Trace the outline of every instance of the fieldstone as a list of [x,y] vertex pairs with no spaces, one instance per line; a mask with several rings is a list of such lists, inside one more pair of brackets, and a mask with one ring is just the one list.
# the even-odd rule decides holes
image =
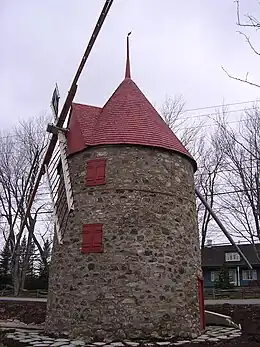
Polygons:
[[192,333],[191,336],[192,339],[194,339],[198,337],[198,334],[194,333]]
[[20,333],[16,331],[13,333],[13,335],[18,336],[25,336],[23,337],[29,336],[23,333]]
[[112,341],[111,346],[116,347],[122,347],[125,345],[121,342],[113,342]]
[[[52,344],[51,343],[51,347],[59,347],[65,345],[66,345],[65,341],[59,341],[61,342],[56,342]],[[69,339],[67,344],[71,343],[70,342]]]
[[85,344],[85,342],[81,340],[72,340],[70,341],[73,345],[80,346],[84,346]]
[[36,339],[41,340],[45,337],[44,336],[36,335],[28,335],[28,338],[36,340]]
[[151,334],[152,337],[156,338],[160,338],[160,337],[157,331],[153,331]]
[[16,338],[20,339],[18,340],[23,340],[29,338],[27,336],[23,335],[16,335]]
[[223,340],[227,339],[227,336],[225,335],[219,335],[217,338],[221,340]]
[[233,337],[231,336],[227,336],[227,340],[233,339]]
[[57,342],[70,342],[70,340],[66,338],[59,338],[54,340]]
[[162,342],[157,342],[157,345],[162,346],[168,345],[171,343],[168,341],[164,341]]
[[180,341],[173,343],[173,345],[178,346],[188,343],[190,343],[190,341],[188,340],[182,340],[184,341]]
[[30,332],[29,331],[28,336],[33,336],[31,337],[38,336],[36,337],[43,336],[38,334],[40,333]]
[[15,329],[16,332],[27,333],[28,333],[28,330],[24,329],[16,328],[18,329]]
[[122,302],[122,304],[135,304],[136,302],[137,301],[133,298],[125,298]]
[[212,337],[207,340],[210,342],[217,342],[220,340],[218,338],[214,338]]
[[135,342],[134,342],[129,341],[125,343],[127,344],[134,347],[139,346],[139,343]]
[[100,346],[102,346],[106,344],[105,342],[96,342],[94,343],[93,344],[93,345]]
[[5,337],[13,339],[12,338],[16,336],[13,334],[7,334],[7,336]]
[[43,339],[44,336],[40,335],[31,335],[27,336],[30,337],[39,339]]
[[49,345],[46,344],[40,343],[33,346],[36,347],[45,347],[50,345],[48,344]]
[[31,342],[30,344],[35,345],[41,343],[41,340],[39,339],[36,340]]
[[200,338],[204,339],[208,339],[210,337],[208,335],[204,334],[197,337],[199,340]]
[[212,332],[208,334],[208,336],[215,337],[223,333],[219,332]]

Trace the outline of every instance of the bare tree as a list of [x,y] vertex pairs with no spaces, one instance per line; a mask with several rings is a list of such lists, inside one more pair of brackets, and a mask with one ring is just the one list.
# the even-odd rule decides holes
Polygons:
[[47,199],[44,196],[44,191],[40,192],[31,212],[26,221],[27,237],[26,250],[21,264],[20,257],[20,241],[17,245],[17,236],[20,231],[21,222],[25,214],[29,196],[32,188],[41,158],[45,148],[46,142],[45,132],[47,119],[42,116],[22,123],[7,134],[0,138],[0,146],[1,150],[0,157],[0,205],[2,212],[2,217],[5,221],[5,227],[3,230],[3,235],[10,250],[10,253],[13,254],[11,266],[14,289],[14,294],[18,295],[19,291],[24,285],[33,243],[37,246],[38,250],[41,255],[42,250],[40,242],[37,239],[35,232],[39,215],[45,212],[48,207]]
[[[219,207],[216,203],[216,195],[219,189],[218,188],[221,181],[221,174],[223,170],[225,156],[219,145],[219,133],[216,129],[209,139],[207,147],[204,147],[204,150],[199,159],[199,169],[195,176],[196,184],[199,189],[212,209],[214,207],[215,211],[220,212]],[[213,222],[210,214],[206,208],[202,205],[200,201],[197,201],[197,209],[198,217],[201,239],[201,250],[203,251],[205,244],[206,238],[210,231],[210,227]]]
[[167,95],[166,96],[165,101],[161,107],[160,112],[166,124],[172,129],[174,126],[176,131],[176,122],[177,124],[181,115],[182,115],[185,104],[184,100],[182,95],[176,96],[172,98]]
[[[220,146],[222,151],[225,155],[225,171],[221,177],[226,187],[226,194],[223,194],[221,201],[222,206],[225,212],[223,216],[227,221],[234,235],[251,243],[256,249],[255,244],[260,241],[260,143],[260,111],[255,107],[245,112],[237,128],[233,129],[228,125],[224,117],[218,117],[218,125],[221,136]],[[256,253],[260,261],[260,254]]]
[[[210,206],[213,207],[215,199],[215,194],[219,180],[219,174],[221,171],[224,156],[220,150],[218,143],[219,132],[215,131],[207,137],[203,129],[204,122],[197,119],[191,120],[190,118],[187,120],[184,113],[184,106],[185,104],[182,96],[177,96],[174,98],[167,96],[161,108],[160,113],[167,124],[179,138],[184,145],[190,152],[196,160],[198,165],[198,170],[195,175],[195,183],[197,187],[203,194]],[[202,203],[197,199],[197,211],[201,240],[201,247],[204,248],[206,237],[211,225],[211,216]]]
[[173,131],[178,137],[183,144],[190,152],[194,157],[196,159],[202,149],[203,145],[204,145],[203,141],[202,130],[203,121],[197,120],[193,120],[193,121],[185,119],[184,111],[184,107],[185,103],[182,96],[176,96],[173,98],[166,96],[165,100],[160,109],[159,112],[166,123]]
[[[253,29],[258,30],[260,27],[260,23],[259,21],[256,17],[251,14],[247,14],[243,16],[245,21],[241,20],[240,6],[240,2],[239,0],[235,0],[236,8],[237,25],[244,28],[245,29]],[[243,82],[256,87],[260,87],[260,84],[255,83],[249,80],[248,77],[249,76],[249,72],[247,72],[244,78],[238,77],[236,77],[232,75],[223,67],[222,68],[227,75],[232,79]],[[245,32],[239,31],[237,32],[244,37],[247,43],[251,49],[256,55],[260,56],[260,50],[258,50],[252,42],[249,36],[244,33]]]

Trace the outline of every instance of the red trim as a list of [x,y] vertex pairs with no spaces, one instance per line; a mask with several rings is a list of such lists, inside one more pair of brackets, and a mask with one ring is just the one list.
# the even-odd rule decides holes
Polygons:
[[69,131],[67,134],[67,154],[69,155],[76,152],[83,150],[85,147],[85,142],[80,125],[77,118],[75,117],[71,117],[74,111],[73,109],[74,107],[72,104],[72,108],[70,114]]
[[206,325],[205,322],[205,313],[204,296],[204,282],[203,278],[198,277],[198,290],[199,302],[200,318],[201,330],[205,330]]

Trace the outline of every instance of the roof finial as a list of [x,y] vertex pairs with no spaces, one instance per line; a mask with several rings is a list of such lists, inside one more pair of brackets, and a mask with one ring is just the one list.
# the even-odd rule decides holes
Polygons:
[[131,78],[130,68],[130,64],[129,49],[129,37],[131,33],[130,31],[127,36],[127,52],[126,63],[125,78]]

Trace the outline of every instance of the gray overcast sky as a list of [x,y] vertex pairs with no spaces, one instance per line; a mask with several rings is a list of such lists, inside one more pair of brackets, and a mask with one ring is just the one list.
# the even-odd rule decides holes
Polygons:
[[[237,33],[235,3],[231,0],[115,0],[108,17],[103,27],[80,80],[76,101],[102,106],[123,78],[125,62],[125,36],[132,29],[131,44],[131,55],[132,77],[151,102],[161,105],[166,95],[183,94],[187,108],[201,107],[216,104],[253,100],[259,97],[259,89],[229,79],[221,69],[221,64],[235,75],[244,76],[248,70],[253,81],[260,83],[260,58],[253,54],[242,36]],[[46,0],[42,1],[28,0],[0,0],[0,38],[1,42],[0,67],[1,83],[0,87],[1,127],[5,128],[21,119],[38,115],[45,110],[49,110],[50,99],[56,80],[63,99],[66,94],[105,0]],[[241,0],[241,13],[249,12],[260,18],[260,6],[257,0]],[[260,50],[259,34],[250,30],[251,37]]]

